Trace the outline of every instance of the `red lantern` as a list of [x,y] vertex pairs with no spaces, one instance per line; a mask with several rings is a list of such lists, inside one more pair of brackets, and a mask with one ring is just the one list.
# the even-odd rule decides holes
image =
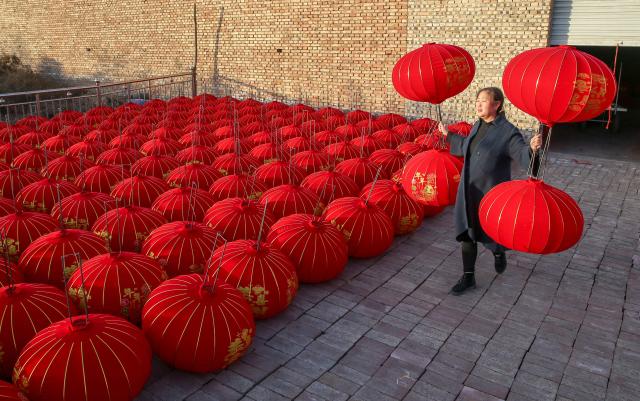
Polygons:
[[[4,317],[0,322],[0,346],[3,356],[0,360],[0,376],[9,377],[19,354],[27,343],[41,330],[53,323],[66,318],[69,313],[65,295],[61,290],[46,284],[28,283],[21,283],[10,286],[0,287],[0,316]],[[71,307],[71,313],[76,313],[75,307]]]
[[144,135],[133,135],[120,135],[114,138],[107,144],[108,148],[112,149],[120,147],[123,148],[128,148],[137,149],[143,144],[147,141],[147,137]]
[[[102,238],[93,233],[78,229],[64,229],[46,234],[38,238],[25,248],[19,259],[18,265],[28,281],[49,284],[64,289],[65,278],[69,279],[78,266],[77,254],[84,261],[108,251]],[[64,265],[61,256],[65,256]]]
[[361,135],[362,129],[354,124],[353,123],[349,124],[346,124],[335,128],[335,132],[340,135],[345,141],[349,141]]
[[101,153],[105,151],[106,149],[105,145],[102,142],[96,141],[91,142],[83,141],[73,145],[69,147],[67,151],[67,155],[77,157],[81,156],[85,159],[93,163]]
[[66,289],[71,299],[80,310],[87,308],[90,313],[107,313],[124,318],[135,324],[140,324],[142,309],[151,291],[159,285],[167,276],[160,263],[150,257],[131,252],[118,252],[95,255],[82,264],[82,271],[76,270],[72,275],[67,283]]
[[246,198],[252,200],[257,200],[268,189],[265,183],[256,180],[255,175],[250,177],[250,176],[242,174],[231,174],[216,180],[213,185],[209,188],[209,192],[217,202],[218,201],[229,198],[237,197]]
[[292,138],[299,137],[303,135],[303,133],[299,126],[295,125],[289,125],[283,127],[278,130],[275,135],[278,140],[284,142]]
[[367,258],[380,255],[390,247],[393,241],[394,231],[394,225],[386,213],[376,206],[357,197],[344,197],[332,201],[327,207],[323,217],[342,232],[348,243],[349,255],[358,258]]
[[121,166],[107,165],[96,165],[85,170],[75,179],[74,184],[84,190],[94,192],[101,192],[109,195],[113,189],[119,182],[129,177],[129,172]]
[[260,199],[260,203],[266,206],[273,214],[277,219],[291,214],[299,213],[316,214],[321,213],[324,206],[321,202],[320,198],[317,194],[310,190],[300,186],[289,184],[284,184],[270,189],[264,192]]
[[354,124],[363,120],[371,119],[372,117],[370,113],[362,110],[354,110],[347,113],[346,118],[348,122]]
[[44,117],[40,116],[28,116],[23,118],[22,118],[16,122],[15,126],[23,126],[27,127],[32,130],[36,129],[41,125],[48,121],[48,119]]
[[178,126],[163,125],[151,132],[148,137],[150,139],[158,139],[163,138],[177,141],[183,134],[182,130],[177,127]]
[[147,237],[151,231],[167,222],[163,215],[151,209],[135,206],[128,206],[110,210],[98,218],[92,227],[92,231],[107,240],[109,249],[114,252],[121,251],[126,251],[139,252],[143,242]]
[[582,213],[578,205],[568,194],[537,179],[530,178],[526,180],[514,180],[499,184],[489,191],[483,198],[480,204],[479,215],[481,225],[486,234],[500,244],[507,248],[519,251],[537,254],[546,254],[564,251],[577,243],[582,235],[584,220]]
[[288,158],[288,154],[284,153],[282,147],[277,145],[273,143],[264,143],[254,147],[249,153],[253,157],[261,163],[267,164],[274,161],[282,160],[286,160]]
[[413,122],[409,122],[407,123],[398,125],[392,128],[397,135],[400,139],[400,142],[409,141],[407,142],[412,142],[420,135],[424,134],[431,129],[426,130],[422,128],[417,124]]
[[11,275],[11,283],[20,283],[24,281],[24,277],[22,273],[18,268],[16,264],[9,261],[9,262],[4,258],[0,258],[0,287],[8,286],[10,282],[9,275]]
[[419,204],[406,193],[401,184],[390,180],[378,180],[375,184],[371,183],[365,186],[360,193],[360,197],[375,205],[385,212],[390,218],[394,226],[395,235],[401,235],[413,232],[421,225],[424,217],[424,212],[423,205]]
[[16,212],[0,218],[0,233],[2,233],[4,240],[0,242],[0,253],[8,252],[11,257],[16,260],[24,249],[36,239],[48,233],[55,231],[58,227],[57,222],[48,214],[33,212],[25,212],[18,210]]
[[7,143],[0,146],[0,162],[10,164],[8,163],[12,163],[15,157],[32,149],[32,147],[28,145],[24,145],[13,143]]
[[34,211],[46,213],[50,213],[53,206],[61,199],[81,191],[76,185],[67,181],[63,181],[47,178],[35,182],[26,186],[17,193],[16,198],[17,204],[27,211]]
[[403,137],[396,132],[390,129],[382,129],[384,130],[379,130],[375,132],[372,136],[374,138],[382,144],[382,148],[393,149],[397,147],[402,141]]
[[429,43],[417,49],[410,52],[399,59],[393,68],[392,81],[395,89],[402,96],[410,100],[437,104],[464,91],[473,79],[475,72],[475,64],[470,54],[462,48],[453,45]]
[[317,115],[322,118],[326,118],[330,116],[336,115],[339,116],[343,116],[344,114],[342,110],[332,107],[322,107],[324,108],[320,108],[317,112]]
[[0,141],[7,143],[13,142],[17,138],[28,133],[31,129],[29,127],[20,125],[7,125],[9,126],[0,127]]
[[390,149],[381,149],[372,153],[368,160],[375,165],[382,168],[380,175],[382,177],[391,177],[394,172],[403,167],[408,157],[398,150]]
[[200,145],[212,147],[216,144],[218,140],[215,136],[211,134],[209,130],[194,130],[187,133],[182,136],[178,141],[182,146],[186,147],[196,145]]
[[50,178],[56,180],[61,180],[73,182],[78,175],[85,169],[93,166],[92,161],[81,160],[77,157],[68,155],[63,155],[50,162],[41,172],[44,177]]
[[175,158],[180,164],[184,164],[197,162],[202,163],[207,165],[211,165],[215,160],[218,156],[215,150],[211,147],[200,145],[194,145],[184,149],[180,151],[176,154]]
[[81,118],[84,116],[81,112],[73,110],[66,110],[59,113],[55,116],[54,115],[54,119],[58,119],[65,125],[71,125],[75,123]]
[[117,130],[111,129],[98,129],[90,132],[84,137],[84,141],[88,143],[95,142],[99,142],[103,144],[106,144],[119,135]]
[[272,161],[257,168],[253,175],[259,181],[265,183],[267,187],[271,188],[288,183],[298,186],[305,176],[304,170],[286,161]]
[[412,157],[418,154],[427,150],[421,145],[414,142],[406,142],[401,144],[395,149],[397,150],[403,154],[408,157]]
[[42,148],[60,155],[64,154],[67,148],[74,144],[78,143],[82,140],[80,137],[62,134],[57,135],[47,139],[42,142]]
[[229,241],[233,241],[241,239],[248,239],[257,240],[263,216],[264,214],[264,221],[263,232],[268,232],[270,226],[277,221],[270,211],[264,211],[264,206],[258,202],[237,197],[222,200],[215,203],[206,213],[204,219],[204,223],[215,230],[222,233],[225,239]]
[[147,137],[153,129],[151,123],[138,120],[138,122],[133,122],[124,128],[122,132],[123,136],[128,136],[132,137],[141,136]]
[[320,198],[322,203],[327,204],[335,199],[341,198],[347,196],[358,196],[359,188],[353,179],[337,171],[329,170],[331,171],[320,171],[309,175],[302,181],[301,186],[310,190],[317,194]]
[[193,274],[179,276],[164,282],[153,291],[144,308],[142,325],[155,353],[166,363],[178,369],[199,373],[214,372],[225,368],[243,355],[250,347],[255,331],[255,325],[250,306],[239,291],[234,287],[221,281],[211,284],[204,282],[202,275]]
[[180,163],[175,158],[167,156],[162,156],[151,155],[142,158],[136,161],[131,167],[131,175],[153,176],[164,180],[166,176],[171,171],[180,166]]
[[129,148],[125,148],[117,147],[119,148],[110,149],[105,151],[100,154],[96,160],[96,164],[125,165],[130,166],[137,160],[143,156],[136,150]]
[[47,134],[43,132],[37,132],[29,132],[26,134],[19,136],[21,137],[16,138],[15,143],[29,146],[33,148],[34,147],[40,148],[44,141],[49,138],[56,134]]
[[183,221],[175,221],[160,226],[150,233],[143,245],[141,252],[158,261],[163,265],[169,277],[173,277],[183,274],[202,273],[207,260],[211,257],[213,250],[222,244],[223,240],[219,235],[217,231],[202,223]]
[[392,113],[388,113],[379,116],[377,120],[378,124],[383,125],[386,129],[390,129],[399,125],[407,123],[407,119],[403,116],[396,114]]
[[175,155],[175,154],[184,147],[180,143],[175,140],[166,138],[157,138],[146,142],[144,142],[140,148],[140,152],[144,155],[171,156]]
[[12,167],[28,170],[35,172],[40,172],[41,170],[47,163],[52,161],[59,157],[57,154],[40,148],[34,148],[15,157],[12,163]]
[[336,167],[335,170],[352,178],[360,188],[374,180],[378,171],[379,167],[373,163],[366,157],[357,157],[340,162]]
[[292,138],[288,140],[283,143],[283,150],[284,154],[289,155],[294,155],[300,152],[310,150],[312,147],[310,140],[305,137],[298,137],[296,138]]
[[258,145],[272,142],[272,136],[270,131],[259,131],[255,133],[248,137],[248,140],[252,143],[254,147]]
[[250,142],[246,139],[230,138],[226,138],[217,142],[213,147],[216,152],[221,155],[232,153],[246,153],[250,151],[252,146]]
[[51,211],[52,217],[57,221],[61,220],[65,228],[89,230],[99,216],[105,212],[105,208],[109,210],[115,207],[115,201],[113,197],[100,192],[91,192],[81,191],[66,197],[54,205]]
[[281,218],[272,226],[266,241],[284,252],[293,262],[296,266],[296,270],[300,281],[306,283],[317,283],[326,281],[336,278],[344,269],[348,261],[348,247],[343,234],[330,223],[312,215],[306,214],[295,214]]
[[225,155],[220,156],[214,161],[213,165],[222,175],[237,174],[249,174],[262,164],[259,161],[249,154],[243,154],[239,155],[234,153],[230,153]]
[[550,126],[557,123],[586,121],[598,116],[610,105],[616,94],[616,84],[612,71],[600,60],[571,46],[560,46],[556,47],[532,49],[519,54],[510,61],[505,68],[502,81],[505,94],[514,106],[533,116],[543,123]]
[[[61,401],[80,400],[103,401],[128,401],[133,399],[140,393],[151,372],[151,349],[142,331],[125,320],[114,316],[103,314],[90,314],[88,320],[84,315],[60,321],[39,332],[25,347],[17,361],[13,376],[14,383],[33,401]],[[55,354],[50,351],[56,349]]]
[[159,196],[153,204],[151,208],[156,211],[160,212],[168,221],[194,221],[201,222],[206,212],[216,201],[212,195],[206,191],[196,188],[181,187],[169,190]]
[[362,135],[351,140],[350,143],[360,149],[360,153],[362,157],[366,157],[375,151],[384,148],[385,144],[373,136],[371,135]]
[[170,172],[166,177],[166,181],[170,187],[190,187],[195,184],[196,188],[208,189],[216,180],[223,176],[213,167],[200,163],[190,163],[183,166],[178,167]]
[[466,122],[461,121],[447,126],[447,131],[453,133],[457,134],[461,136],[465,136],[465,137],[469,135],[473,126],[473,125]]
[[117,200],[119,205],[134,205],[142,207],[150,207],[158,197],[170,188],[165,181],[159,178],[150,176],[140,176],[136,175],[126,179],[117,184],[111,192],[111,195]]
[[343,135],[336,132],[332,130],[324,130],[317,133],[313,135],[312,140],[319,148],[325,147],[333,143],[336,143],[345,139]]
[[310,150],[306,150],[296,154],[291,157],[291,164],[304,170],[305,175],[324,170],[329,169],[329,156],[324,151]]
[[5,401],[28,401],[26,397],[18,389],[18,388],[11,384],[6,382],[0,381],[0,400]]
[[28,185],[43,179],[40,175],[30,171],[12,168],[11,169],[0,170],[0,196],[9,199],[15,199],[16,194],[23,188]]
[[298,280],[293,262],[281,251],[263,242],[258,243],[252,240],[237,240],[217,249],[212,256],[207,270],[210,277],[215,277],[216,269],[220,268],[219,279],[238,288],[250,305],[255,319],[265,319],[276,315],[288,307],[298,290]]
[[402,178],[402,184],[406,192],[421,204],[432,206],[447,206],[455,203],[460,176],[462,168],[462,163],[445,150],[431,150],[417,154],[406,163]]
[[334,143],[326,146],[323,150],[333,161],[340,162],[349,159],[360,157],[360,149],[356,146],[347,141],[341,141],[343,142]]

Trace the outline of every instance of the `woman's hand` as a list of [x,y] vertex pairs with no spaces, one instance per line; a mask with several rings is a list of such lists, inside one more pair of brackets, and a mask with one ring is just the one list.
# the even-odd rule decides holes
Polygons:
[[530,147],[533,152],[536,152],[541,148],[542,144],[542,135],[540,134],[536,134],[531,138],[530,143]]
[[442,134],[445,138],[446,136],[447,138],[448,132],[446,128],[442,122],[439,122],[438,129]]

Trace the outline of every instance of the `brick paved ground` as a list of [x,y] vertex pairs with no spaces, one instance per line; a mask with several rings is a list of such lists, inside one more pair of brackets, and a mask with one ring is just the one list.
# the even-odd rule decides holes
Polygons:
[[569,192],[580,203],[586,222],[585,236],[577,247],[560,254],[543,256],[509,253],[509,269],[500,277],[494,273],[491,253],[480,253],[477,268],[479,288],[458,298],[447,293],[462,272],[459,245],[452,238],[452,210],[425,222],[417,234],[397,239],[389,253],[377,259],[351,261],[341,278],[322,285],[303,285],[290,308],[278,317],[258,323],[257,334],[251,352],[219,374],[195,375],[172,370],[154,360],[154,373],[139,401],[181,400],[196,401],[229,400],[407,400],[505,400],[539,401],[640,400],[640,164],[595,159],[577,160],[573,156],[557,154],[549,167],[546,181]]

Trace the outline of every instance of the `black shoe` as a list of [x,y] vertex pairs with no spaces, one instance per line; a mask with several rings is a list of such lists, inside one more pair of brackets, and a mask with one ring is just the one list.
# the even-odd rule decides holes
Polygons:
[[507,266],[507,261],[506,256],[504,252],[500,252],[498,253],[494,253],[495,261],[495,270],[498,274],[502,274],[505,270]]
[[451,292],[455,295],[460,295],[469,288],[475,288],[476,286],[475,277],[473,272],[468,273],[464,273],[461,279],[457,283],[457,284],[452,287]]

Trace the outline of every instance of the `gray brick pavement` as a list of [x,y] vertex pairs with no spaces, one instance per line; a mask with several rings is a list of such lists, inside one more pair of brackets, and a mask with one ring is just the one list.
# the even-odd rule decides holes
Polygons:
[[312,400],[423,401],[520,400],[527,401],[640,400],[640,164],[554,154],[545,181],[570,193],[580,204],[585,216],[585,235],[577,246],[560,254],[541,256],[509,252],[507,273],[497,276],[493,270],[491,254],[482,250],[477,264],[478,289],[457,298],[447,293],[460,274],[459,246],[452,237],[452,210],[426,221],[416,234],[397,238],[387,254],[371,260],[352,260],[340,278],[322,285],[303,285],[290,308],[279,316],[257,324],[257,336],[248,355],[218,374],[198,375],[175,371],[154,358],[153,374],[138,401],[282,400]]

